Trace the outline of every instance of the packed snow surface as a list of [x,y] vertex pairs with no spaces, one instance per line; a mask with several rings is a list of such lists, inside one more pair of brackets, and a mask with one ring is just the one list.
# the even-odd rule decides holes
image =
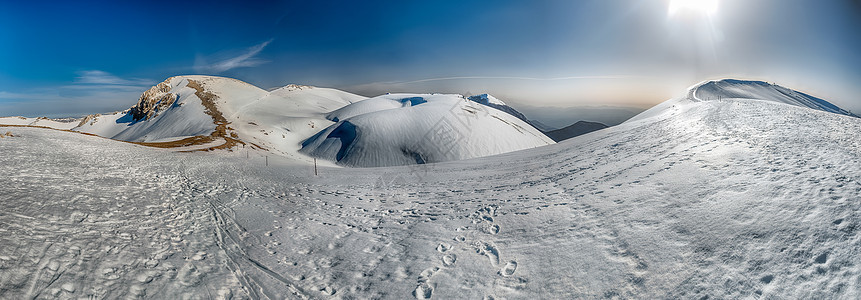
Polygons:
[[750,100],[711,101],[675,100],[636,120],[540,148],[462,161],[383,168],[320,167],[315,177],[312,165],[283,157],[263,157],[264,152],[234,152],[178,153],[68,132],[34,128],[2,127],[14,134],[0,141],[0,298],[111,298],[144,297],[160,299],[196,298],[485,299],[661,298],[686,299],[861,299],[861,139],[861,119],[772,101]]
[[480,157],[553,144],[552,140],[530,125],[512,115],[489,106],[468,100],[459,95],[433,94],[388,94],[348,105],[329,114],[326,118],[337,122],[303,142],[301,152],[346,166],[371,167],[432,163]]

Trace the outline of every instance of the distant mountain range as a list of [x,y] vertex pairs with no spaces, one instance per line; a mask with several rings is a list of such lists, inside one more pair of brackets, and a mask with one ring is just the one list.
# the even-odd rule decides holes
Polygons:
[[608,126],[604,124],[596,122],[584,121],[580,121],[563,128],[544,132],[546,135],[555,141],[558,142],[574,137],[598,130],[608,128]]

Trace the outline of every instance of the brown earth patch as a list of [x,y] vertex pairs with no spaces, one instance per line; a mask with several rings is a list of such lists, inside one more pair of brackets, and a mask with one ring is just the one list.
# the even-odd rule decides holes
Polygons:
[[204,90],[202,85],[199,82],[189,79],[188,80],[187,86],[196,90],[195,95],[200,99],[202,104],[205,108],[205,112],[212,118],[217,128],[207,137],[203,137],[209,139],[200,139],[203,143],[195,143],[197,144],[201,144],[210,142],[218,138],[224,139],[225,143],[221,145],[199,150],[196,151],[207,151],[221,149],[227,149],[229,150],[239,144],[245,145],[245,143],[239,139],[233,128],[228,127],[228,124],[230,124],[219,110],[216,104],[217,95]]

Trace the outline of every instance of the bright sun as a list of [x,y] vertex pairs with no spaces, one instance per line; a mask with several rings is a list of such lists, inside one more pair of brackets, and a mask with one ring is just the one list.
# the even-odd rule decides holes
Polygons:
[[668,12],[670,16],[681,13],[699,13],[703,14],[712,15],[716,13],[718,8],[718,0],[670,0]]

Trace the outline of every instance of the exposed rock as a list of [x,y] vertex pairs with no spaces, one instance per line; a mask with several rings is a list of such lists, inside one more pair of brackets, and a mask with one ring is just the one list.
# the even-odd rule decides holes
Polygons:
[[170,84],[171,78],[168,79],[154,86],[142,94],[136,105],[131,108],[130,112],[134,120],[137,121],[142,119],[147,120],[151,118],[172,105],[177,99],[177,95],[169,92],[171,88]]

